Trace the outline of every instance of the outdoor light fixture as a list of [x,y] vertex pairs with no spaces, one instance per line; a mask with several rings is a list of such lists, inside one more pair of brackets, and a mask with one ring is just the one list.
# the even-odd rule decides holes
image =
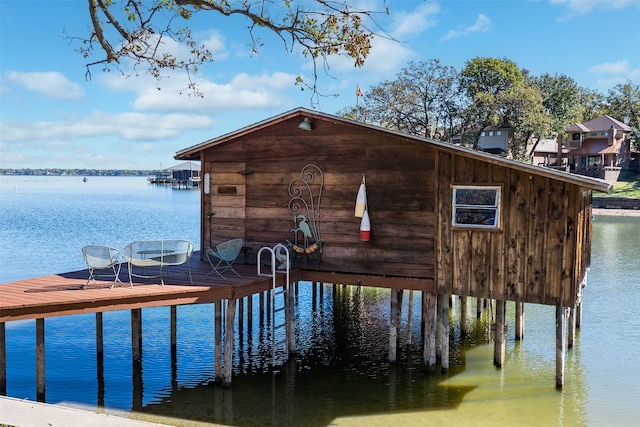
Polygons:
[[312,129],[311,123],[311,119],[307,117],[305,117],[303,121],[300,123],[298,127],[306,131],[311,131]]
[[210,175],[209,173],[205,173],[204,178],[204,192],[205,194],[209,194],[210,192]]

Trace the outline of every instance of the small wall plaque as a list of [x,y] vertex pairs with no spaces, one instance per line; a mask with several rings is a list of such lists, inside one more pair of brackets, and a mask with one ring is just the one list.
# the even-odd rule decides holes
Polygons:
[[233,195],[237,193],[237,189],[236,186],[219,186],[218,189],[218,194]]

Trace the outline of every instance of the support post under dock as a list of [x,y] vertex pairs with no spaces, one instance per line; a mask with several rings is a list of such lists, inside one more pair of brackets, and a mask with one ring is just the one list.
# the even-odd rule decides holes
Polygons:
[[556,388],[563,389],[564,384],[565,349],[566,335],[566,325],[567,309],[558,304],[556,307]]
[[494,351],[494,366],[501,367],[504,365],[506,349],[505,330],[505,316],[506,302],[503,300],[496,300],[496,319],[495,328]]
[[44,318],[37,318],[36,321],[36,400],[39,402],[46,402],[45,383],[45,329]]
[[423,355],[425,367],[429,370],[434,370],[436,363],[436,295],[430,292],[422,291],[422,304],[424,324],[423,337]]

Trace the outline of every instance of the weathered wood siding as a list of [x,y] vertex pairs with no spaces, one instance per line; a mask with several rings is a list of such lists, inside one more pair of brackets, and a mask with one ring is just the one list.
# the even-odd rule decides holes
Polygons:
[[[309,164],[316,164],[324,172],[324,187],[321,200],[320,236],[324,242],[321,262],[317,267],[310,263],[307,267],[325,271],[374,274],[406,277],[435,278],[435,204],[436,198],[435,149],[399,138],[366,131],[359,127],[324,121],[315,121],[313,131],[307,132],[297,129],[301,118],[297,117],[216,145],[203,152],[203,173],[211,173],[211,195],[203,195],[203,245],[205,249],[230,238],[243,237],[248,248],[246,262],[253,263],[260,247],[292,240],[293,217],[289,210],[288,184],[300,174],[303,167]],[[363,174],[366,178],[368,203],[372,229],[370,242],[361,242],[359,234],[360,219],[354,216],[355,199]]]
[[[434,145],[396,134],[376,131],[359,125],[338,120],[314,120],[311,133],[297,128],[302,116],[296,115],[219,138],[200,153],[203,172],[211,175],[210,195],[202,194],[202,247],[206,249],[231,238],[242,237],[247,247],[239,262],[255,263],[257,250],[293,239],[294,220],[289,208],[289,185],[308,164],[317,165],[325,174],[321,201],[320,237],[324,242],[320,264],[309,262],[305,268],[331,274],[340,273],[434,280],[439,293],[568,306],[574,304],[590,261],[591,227],[591,191],[544,173],[537,174],[513,164],[478,157],[472,152]],[[452,185],[483,185],[501,186],[500,225],[497,230],[452,228]],[[366,178],[369,211],[372,229],[370,242],[361,242],[359,234],[360,219],[354,216],[355,199],[363,174]]]
[[[591,193],[573,185],[530,174],[519,170],[491,164],[441,150],[437,156],[438,181],[437,222],[440,226],[437,236],[437,292],[488,298],[567,306],[575,304],[579,284],[590,262]],[[502,185],[500,226],[498,230],[456,228],[452,226],[452,185],[471,185]]]

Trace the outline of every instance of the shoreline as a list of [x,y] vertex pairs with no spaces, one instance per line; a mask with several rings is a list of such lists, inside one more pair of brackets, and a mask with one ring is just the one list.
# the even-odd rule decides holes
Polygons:
[[640,210],[628,209],[620,209],[598,208],[593,208],[592,213],[596,216],[610,216],[633,217],[640,217]]

